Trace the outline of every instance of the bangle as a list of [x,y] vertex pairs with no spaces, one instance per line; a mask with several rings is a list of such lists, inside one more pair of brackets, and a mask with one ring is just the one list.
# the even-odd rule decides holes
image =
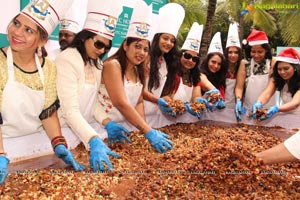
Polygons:
[[7,156],[7,153],[5,152],[0,152],[0,156],[1,155]]
[[56,137],[51,140],[51,144],[53,148],[54,150],[56,146],[62,144],[67,148],[68,148],[66,141],[64,137],[65,136],[58,136]]

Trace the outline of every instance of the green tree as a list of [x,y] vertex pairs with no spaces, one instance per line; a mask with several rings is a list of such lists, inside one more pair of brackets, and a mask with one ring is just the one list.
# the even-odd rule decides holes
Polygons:
[[168,2],[173,2],[182,5],[185,10],[185,17],[181,27],[177,36],[177,38],[179,42],[179,47],[181,47],[191,27],[194,22],[198,22],[200,24],[204,24],[206,21],[206,11],[207,7],[203,3],[203,1],[197,0],[171,0]]

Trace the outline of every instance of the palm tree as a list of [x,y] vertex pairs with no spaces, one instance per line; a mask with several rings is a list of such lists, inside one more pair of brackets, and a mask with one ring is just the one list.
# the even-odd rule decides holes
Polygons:
[[[280,35],[287,46],[300,46],[300,32],[298,28],[300,25],[299,16],[300,18],[300,13],[299,8],[297,9],[299,5],[299,0],[259,0],[252,4],[248,4],[243,0],[229,0],[227,1],[223,1],[219,4],[216,12],[228,12],[230,16],[230,20],[236,21],[240,23],[240,33],[241,39],[251,31],[249,29],[245,35],[243,27],[245,23],[251,24],[252,27],[255,27],[265,31],[270,38],[280,31]],[[289,6],[295,6],[295,9],[289,9],[279,8],[284,5]],[[246,10],[248,5],[248,11],[245,15],[241,15],[241,11]],[[275,8],[271,8],[273,5]]]
[[177,38],[179,42],[179,46],[181,46],[183,43],[189,31],[191,26],[192,26],[193,22],[197,22],[200,24],[204,24],[206,20],[206,9],[207,9],[205,4],[203,4],[203,1],[195,0],[171,0],[168,2],[173,2],[182,5],[185,11],[185,17],[181,27],[177,36]]
[[[206,19],[206,21],[203,34],[202,39],[200,50],[200,55],[206,55],[208,50],[209,45],[212,37],[212,31],[214,22],[214,18],[217,2],[217,0],[209,0],[208,3]],[[202,56],[201,56],[202,58],[204,57]]]

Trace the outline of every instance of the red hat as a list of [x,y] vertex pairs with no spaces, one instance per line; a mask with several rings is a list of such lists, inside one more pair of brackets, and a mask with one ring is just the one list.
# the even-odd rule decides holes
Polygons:
[[277,59],[276,57],[276,61],[281,61],[293,64],[299,64],[300,60],[299,61],[300,57],[297,51],[293,48],[287,48],[283,50],[279,53]]
[[268,43],[268,38],[265,32],[264,31],[260,31],[253,29],[249,36],[247,37],[247,41],[250,47],[251,46],[257,45],[264,44]]

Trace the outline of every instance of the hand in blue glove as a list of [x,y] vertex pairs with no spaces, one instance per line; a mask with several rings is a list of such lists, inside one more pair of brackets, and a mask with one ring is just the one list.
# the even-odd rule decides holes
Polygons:
[[186,101],[185,105],[187,112],[194,116],[196,116],[200,121],[201,117],[201,113],[199,112],[193,111],[191,108],[189,103],[187,102]]
[[219,98],[217,102],[215,103],[215,107],[219,109],[224,109],[226,107],[225,102],[222,98]]
[[85,169],[85,167],[81,164],[75,161],[75,160],[71,152],[67,149],[65,145],[61,144],[60,144],[56,146],[54,150],[55,151],[55,155],[59,158],[63,160],[67,165],[71,165],[74,169],[76,171],[81,171]]
[[[220,91],[218,89],[214,88],[210,90],[205,93],[206,96],[207,94],[208,98],[211,94],[216,93],[220,94]],[[209,98],[208,101],[210,100]]]
[[169,150],[172,150],[172,147],[173,143],[169,140],[168,139],[170,136],[158,130],[152,129],[149,132],[144,135],[155,149],[160,153],[164,153]]
[[[212,103],[210,103],[208,104],[211,106],[207,108],[212,112],[213,112],[214,108],[214,107],[219,106],[216,108],[220,109],[225,108],[225,104],[223,100],[218,103],[218,100],[212,107]],[[205,93],[205,94],[207,97],[207,101],[210,102],[212,99],[211,100],[211,95],[215,93],[220,96],[220,91],[218,89],[214,88],[210,90]]]
[[105,169],[104,164],[105,162],[107,166],[107,167],[109,170],[113,170],[113,167],[109,159],[108,155],[118,158],[120,157],[119,154],[112,152],[102,140],[98,137],[94,137],[89,141],[90,149],[91,149],[90,154],[90,167],[95,171],[102,171]]
[[237,99],[235,106],[235,112],[236,118],[239,122],[240,121],[242,120],[241,115],[246,113],[246,107],[245,109],[242,105],[242,101],[239,99]]
[[173,113],[173,108],[169,107],[169,105],[163,98],[159,98],[157,104],[158,102],[158,105],[163,112],[163,113],[173,117],[176,117],[176,113],[174,111]]
[[279,112],[279,108],[276,104],[275,106],[270,107],[267,112],[267,116],[266,117],[264,116],[261,117],[261,120],[265,120],[270,118],[274,115]]
[[195,101],[195,102],[200,103],[204,103],[206,107],[206,109],[207,109],[212,112],[213,110],[212,106],[211,106],[207,100],[203,98],[197,98]]
[[130,132],[125,128],[121,125],[113,121],[109,121],[105,126],[106,131],[107,129],[108,137],[108,144],[112,143],[111,142],[115,143],[119,142],[124,143],[124,139],[125,140],[130,143],[131,143],[131,141],[126,135],[130,136]]
[[263,107],[262,103],[258,101],[256,102],[252,105],[252,116],[250,116],[254,119],[256,119],[256,116],[257,108],[262,109]]
[[5,180],[8,175],[8,165],[10,161],[7,157],[3,156],[0,156],[0,184],[3,184]]

